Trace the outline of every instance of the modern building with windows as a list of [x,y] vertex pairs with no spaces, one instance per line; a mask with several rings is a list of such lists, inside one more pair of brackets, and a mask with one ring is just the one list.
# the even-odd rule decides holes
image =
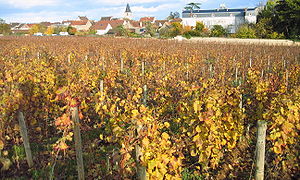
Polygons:
[[203,9],[196,10],[190,11],[192,10],[183,10],[182,13],[183,25],[186,26],[196,26],[196,22],[203,22],[206,27],[210,29],[211,28],[215,25],[220,25],[227,29],[229,33],[235,33],[239,27],[241,25],[247,23],[256,23],[257,21],[257,17],[258,13],[261,8],[257,7],[253,8],[240,8],[230,9],[228,8],[224,5],[220,5],[220,8],[216,9],[208,10],[201,10]]

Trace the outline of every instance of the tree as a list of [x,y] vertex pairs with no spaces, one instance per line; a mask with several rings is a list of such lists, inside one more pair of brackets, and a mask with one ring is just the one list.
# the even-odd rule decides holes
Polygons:
[[34,34],[40,32],[40,29],[38,24],[36,24],[32,26],[29,31],[30,34]]
[[223,37],[227,35],[227,32],[225,28],[222,27],[224,26],[218,25],[214,25],[212,29],[211,30],[210,36],[217,37]]
[[44,33],[46,31],[47,27],[43,25],[39,24],[36,24],[32,26],[29,31],[30,34],[34,34],[40,32]]
[[45,34],[50,35],[52,35],[54,32],[54,28],[50,26],[49,26],[45,32]]
[[119,25],[121,26],[118,26],[113,30],[116,34],[118,36],[127,36],[129,32],[128,31],[123,25]]
[[257,17],[259,22],[261,20],[259,19],[266,18],[270,18],[270,20],[273,16],[274,18],[275,8],[277,1],[273,1],[273,0],[271,1],[267,1],[266,5],[265,5],[263,10],[259,12],[258,16]]
[[279,36],[283,36],[279,34],[283,34],[282,33],[288,38],[295,38],[300,39],[300,1],[298,0],[274,0],[276,1],[269,0],[266,4],[265,8],[259,13],[258,18],[257,28],[258,28],[257,32],[258,36],[264,37],[268,37],[276,35],[276,32]]
[[75,35],[77,31],[77,29],[71,26],[68,26],[67,28],[67,32],[71,35]]
[[5,19],[4,21],[1,17],[0,19],[0,24],[5,24]]
[[6,24],[4,20],[0,18],[0,34],[2,34],[7,35],[11,33],[11,28],[9,24]]
[[196,22],[196,25],[195,30],[201,32],[203,32],[203,30],[205,27],[205,25],[201,22]]
[[298,0],[279,0],[276,5],[275,8],[275,18],[276,22],[274,26],[276,32],[280,33],[284,33],[285,36],[289,38],[296,38],[300,39],[300,1]]
[[195,10],[200,9],[200,7],[201,3],[197,3],[191,2],[192,3],[188,3],[186,7],[183,9],[190,11],[190,16],[192,17],[194,9]]
[[164,27],[159,29],[159,33],[160,37],[164,37],[165,38],[170,37],[170,32],[171,30],[170,29],[172,28],[168,27]]
[[166,18],[169,20],[177,19],[180,18],[180,14],[177,12],[170,12],[170,15]]
[[244,25],[240,27],[237,32],[236,35],[238,38],[256,38],[255,31],[255,30],[247,25]]
[[183,27],[181,23],[177,22],[173,22],[171,26],[170,33],[171,37],[176,37],[174,36],[181,35],[183,32]]
[[146,34],[152,35],[151,36],[153,37],[155,35],[156,31],[156,29],[154,28],[152,23],[148,22],[147,24],[146,22],[146,28],[145,26]]
[[67,28],[65,27],[60,27],[56,26],[55,28],[54,26],[54,32],[53,33],[55,34],[59,34],[61,32],[67,32]]

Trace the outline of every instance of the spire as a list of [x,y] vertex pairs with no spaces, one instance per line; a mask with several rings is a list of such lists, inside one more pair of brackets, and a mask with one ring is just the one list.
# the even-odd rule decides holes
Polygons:
[[131,13],[131,10],[129,5],[128,2],[126,8],[125,13]]

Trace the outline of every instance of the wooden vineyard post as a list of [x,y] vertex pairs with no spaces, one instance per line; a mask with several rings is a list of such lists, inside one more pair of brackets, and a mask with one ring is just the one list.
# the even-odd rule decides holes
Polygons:
[[212,64],[209,65],[210,78],[212,78]]
[[[140,160],[143,155],[142,150],[142,149],[137,143],[135,146],[136,155],[137,167],[137,179],[140,180],[146,180],[146,167],[142,166],[141,164],[141,160]],[[141,131],[142,127],[140,124],[138,127],[137,125],[137,133],[139,133]]]
[[188,82],[189,79],[189,63],[188,61],[186,67],[187,67],[186,78]]
[[283,55],[282,58],[283,69],[286,69],[286,61]]
[[235,81],[238,82],[238,67],[236,67],[235,72]]
[[[141,157],[143,156],[142,149],[139,144],[136,144],[135,147],[136,156],[137,168],[137,179],[140,180],[146,180],[146,167],[142,166],[141,163]],[[147,85],[144,85],[143,88],[143,97],[142,102],[146,107],[147,101]],[[140,136],[140,132],[142,129],[143,128],[141,124],[136,124],[136,133],[138,138]],[[146,74],[145,73],[145,69],[144,60],[142,63],[142,75]]]
[[102,63],[102,69],[104,72],[105,68],[105,60],[104,56],[101,57]]
[[270,54],[268,57],[268,71],[270,71]]
[[167,76],[166,75],[166,61],[164,61],[163,64],[163,77]]
[[144,85],[143,88],[143,103],[146,107],[147,103],[147,85]]
[[145,61],[142,61],[142,76],[146,75],[145,74]]
[[29,167],[31,168],[33,165],[33,161],[32,154],[29,141],[27,129],[23,113],[20,110],[18,113],[18,119],[20,127],[21,137],[22,137],[25,150],[27,162]]
[[286,85],[287,90],[288,89],[289,81],[289,73],[287,69],[286,72],[285,76],[286,82],[285,81]]
[[102,97],[104,94],[104,82],[102,78],[100,81],[100,91]]
[[68,54],[68,62],[70,65],[71,61],[71,54],[72,53]]
[[106,154],[106,173],[109,174],[110,174],[110,159],[109,154]]
[[[110,158],[109,154],[106,154],[106,173],[109,174],[110,172],[110,165],[111,167],[110,162]],[[104,81],[102,78],[100,81],[100,89],[101,97],[105,96],[104,95]],[[105,101],[101,101],[101,104],[105,103],[103,102]]]
[[258,180],[263,180],[264,178],[264,172],[265,154],[265,142],[266,136],[267,122],[265,121],[258,121],[257,125],[258,127],[257,136],[256,153],[256,168],[255,179]]
[[78,111],[78,106],[74,107],[71,107],[71,112],[72,120],[74,124],[74,135],[75,143],[76,157],[77,163],[78,179],[80,180],[84,180],[84,168],[83,163],[82,146],[80,130],[79,116]]
[[123,72],[124,68],[124,61],[121,55],[120,69],[121,72]]

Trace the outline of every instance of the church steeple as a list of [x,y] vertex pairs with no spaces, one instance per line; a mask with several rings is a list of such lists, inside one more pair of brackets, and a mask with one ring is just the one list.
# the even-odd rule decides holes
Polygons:
[[124,19],[131,19],[132,17],[132,12],[128,3],[127,4],[126,9],[124,13]]
[[132,12],[128,3],[127,4],[126,8],[125,13],[132,13]]

